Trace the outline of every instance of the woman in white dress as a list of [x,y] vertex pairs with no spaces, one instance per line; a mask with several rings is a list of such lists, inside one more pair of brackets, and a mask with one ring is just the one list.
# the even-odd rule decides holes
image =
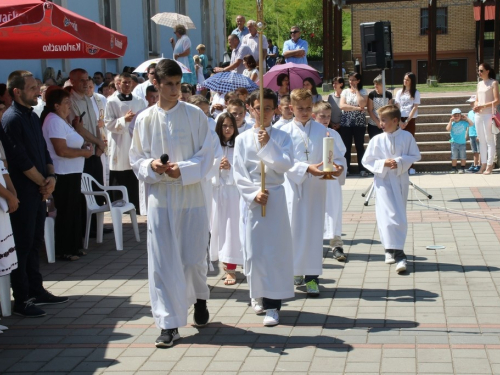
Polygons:
[[184,25],[176,25],[174,28],[174,33],[178,41],[174,43],[174,38],[170,38],[170,42],[174,51],[173,52],[173,59],[183,64],[190,69],[191,73],[183,73],[181,83],[188,83],[195,86],[197,82],[195,71],[194,62],[191,55],[191,42],[190,38],[186,34],[186,29]]
[[253,82],[257,82],[258,78],[258,73],[257,64],[253,56],[249,54],[249,55],[244,56],[243,60],[243,64],[245,68],[244,72],[243,70],[243,74],[246,78],[247,77],[253,81]]
[[235,117],[226,111],[220,115],[218,119],[215,131],[219,137],[224,155],[220,164],[219,173],[212,180],[214,188],[213,197],[213,201],[210,249],[211,260],[219,260],[223,262],[226,273],[225,285],[234,285],[236,281],[235,271],[238,264],[243,264],[243,255],[239,233],[239,229],[240,211],[239,207],[240,195],[235,183],[233,175],[233,157],[235,140],[239,133],[238,131]]

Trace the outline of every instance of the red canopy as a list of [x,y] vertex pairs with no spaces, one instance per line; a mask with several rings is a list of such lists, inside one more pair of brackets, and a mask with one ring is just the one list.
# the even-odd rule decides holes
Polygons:
[[117,58],[124,55],[127,47],[127,37],[81,16],[55,4],[44,0],[1,0],[0,5],[0,59],[24,59]]

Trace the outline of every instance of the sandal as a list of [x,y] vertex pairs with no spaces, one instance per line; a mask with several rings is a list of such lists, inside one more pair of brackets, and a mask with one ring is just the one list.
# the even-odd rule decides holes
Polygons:
[[65,254],[61,256],[58,256],[58,259],[66,261],[76,261],[80,259],[79,256],[75,255]]
[[236,276],[234,270],[233,272],[229,272],[232,270],[228,270],[227,274],[226,272],[226,277],[224,283],[224,285],[235,285],[236,283]]

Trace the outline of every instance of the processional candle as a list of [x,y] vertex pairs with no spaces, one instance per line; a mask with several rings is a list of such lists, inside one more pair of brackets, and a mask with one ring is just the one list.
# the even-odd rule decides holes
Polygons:
[[330,172],[334,171],[333,163],[334,161],[334,138],[330,137],[328,132],[326,137],[323,138],[323,171],[326,172]]

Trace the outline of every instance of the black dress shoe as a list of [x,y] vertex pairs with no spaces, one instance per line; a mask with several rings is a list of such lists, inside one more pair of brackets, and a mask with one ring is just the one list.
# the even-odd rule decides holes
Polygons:
[[194,305],[194,315],[193,319],[194,321],[194,325],[200,327],[204,326],[208,323],[210,315],[208,309],[207,310],[206,300],[198,299],[197,300],[197,301]]
[[42,305],[55,304],[59,304],[68,302],[69,298],[67,297],[61,297],[55,296],[51,293],[49,291],[45,290],[41,295],[35,296],[30,299],[34,305],[38,306]]
[[15,303],[14,305],[13,312],[14,315],[16,315],[29,318],[33,318],[42,317],[46,315],[45,311],[36,306],[33,302],[34,299],[30,299],[25,302],[19,304]]

